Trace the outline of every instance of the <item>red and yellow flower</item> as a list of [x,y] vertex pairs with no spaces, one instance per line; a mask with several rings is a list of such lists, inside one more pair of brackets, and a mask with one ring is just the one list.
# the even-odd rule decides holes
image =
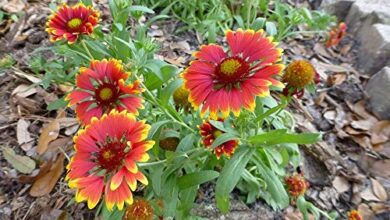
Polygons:
[[124,203],[131,204],[133,203],[132,191],[135,191],[137,186],[137,180],[147,186],[148,180],[138,168],[136,162],[147,162],[149,158],[147,151],[153,147],[155,141],[146,140],[150,126],[143,121],[136,121],[135,116],[125,111],[120,112],[113,110],[108,114],[104,114],[101,119],[93,118],[90,124],[78,132],[74,139],[74,143],[75,153],[67,167],[68,171],[66,179],[69,180],[69,187],[77,189],[76,198],[77,202],[87,201],[89,209],[94,208],[103,195],[108,210],[112,210],[115,205],[122,211]]
[[96,26],[99,19],[99,12],[95,10],[90,6],[86,7],[84,4],[80,3],[73,6],[69,6],[65,4],[59,7],[57,12],[53,13],[50,17],[48,21],[46,30],[50,36],[50,39],[52,42],[64,39],[66,39],[70,44],[75,42],[78,39],[79,35],[88,35],[92,34],[95,26]]
[[338,27],[333,28],[329,33],[328,39],[326,43],[326,47],[328,47],[328,48],[333,46],[337,46],[344,37],[346,34],[347,26],[344,22],[340,22]]
[[133,204],[127,207],[123,217],[123,220],[153,220],[154,211],[151,205],[147,200],[141,199],[136,199]]
[[363,220],[363,218],[360,214],[359,211],[355,210],[352,210],[348,212],[348,220]]
[[124,71],[120,61],[113,59],[100,61],[92,60],[89,68],[82,67],[76,77],[76,89],[67,95],[66,100],[69,101],[69,106],[76,105],[76,115],[83,124],[88,124],[92,117],[100,118],[103,113],[107,113],[116,108],[119,111],[126,110],[131,113],[138,114],[138,108],[143,108],[142,102],[143,102],[142,98],[138,96],[143,90],[140,86],[140,81],[136,81],[132,84],[127,84],[126,81],[128,80],[130,73]]
[[283,70],[284,66],[276,63],[281,60],[282,49],[276,47],[276,43],[272,42],[272,37],[266,37],[263,30],[259,31],[248,30],[244,31],[240,29],[236,31],[226,31],[226,38],[229,46],[229,50],[225,51],[221,46],[212,44],[202,46],[198,52],[194,53],[196,60],[192,61],[189,67],[181,74],[184,80],[184,86],[189,92],[189,100],[194,108],[201,106],[201,113],[205,114],[208,109],[211,118],[215,119],[219,117],[222,112],[222,117],[226,117],[232,111],[236,116],[239,115],[241,107],[253,111],[255,106],[255,96],[269,96],[269,86],[283,87],[282,83],[273,77],[277,75]]
[[307,190],[309,186],[309,184],[305,179],[303,174],[302,173],[298,173],[291,176],[286,177],[285,180],[289,194],[295,199],[300,196],[304,195]]
[[[210,148],[213,143],[221,134],[225,133],[225,132],[218,129],[211,124],[210,121],[206,121],[201,125],[199,127],[200,133],[203,139],[202,142],[203,144],[206,148]],[[217,158],[218,159],[220,158],[222,154],[229,158],[233,155],[238,145],[238,140],[230,140],[220,145],[215,147],[213,151]],[[223,122],[222,118],[217,120]]]
[[287,83],[287,84],[283,91],[284,96],[288,96],[297,95],[297,97],[302,97],[304,93],[304,88],[312,83],[316,84],[320,81],[319,75],[316,71],[312,64],[308,61],[304,60],[295,60],[288,65],[282,78],[283,82]]

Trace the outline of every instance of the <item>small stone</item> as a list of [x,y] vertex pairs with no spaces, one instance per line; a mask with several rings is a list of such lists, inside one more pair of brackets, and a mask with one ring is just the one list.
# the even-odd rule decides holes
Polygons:
[[[384,23],[386,17],[390,17],[390,1],[386,0],[357,0],[352,5],[346,18],[346,21],[349,27],[352,27],[352,29],[357,30],[362,26],[362,23],[367,20],[371,23],[370,25],[377,23]],[[383,21],[378,20],[374,19],[375,16],[383,18]]]
[[387,66],[373,76],[369,81],[366,87],[366,91],[368,96],[368,106],[371,111],[381,119],[390,119],[390,101],[389,97],[390,91],[390,67]]
[[371,75],[377,72],[387,65],[390,65],[390,60],[388,59],[390,56],[390,25],[376,24],[369,27],[368,30],[363,33],[361,37],[361,46],[359,52],[358,62],[359,66],[365,74]]
[[351,6],[356,0],[323,0],[321,4],[321,8],[322,8],[327,12],[331,14],[335,15],[342,20],[346,17]]

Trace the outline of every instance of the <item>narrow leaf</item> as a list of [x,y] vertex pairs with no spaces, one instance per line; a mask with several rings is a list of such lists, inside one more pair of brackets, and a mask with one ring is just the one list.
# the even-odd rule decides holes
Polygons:
[[186,189],[195,186],[197,186],[204,183],[212,180],[218,177],[219,175],[220,174],[216,171],[210,170],[204,170],[202,171],[196,172],[185,175],[179,178],[178,183],[178,187],[181,189]]

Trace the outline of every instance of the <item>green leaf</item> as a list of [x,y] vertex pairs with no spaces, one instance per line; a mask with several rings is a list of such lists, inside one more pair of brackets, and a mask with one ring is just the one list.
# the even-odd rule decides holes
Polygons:
[[55,110],[66,107],[68,103],[69,102],[65,101],[65,97],[61,97],[63,98],[57,99],[57,100],[52,102],[48,104],[47,109],[49,111]]
[[210,170],[202,170],[204,171],[200,171],[187,174],[183,176],[178,179],[178,186],[181,190],[189,188],[195,186],[197,186],[204,183],[212,180],[218,177],[219,175],[220,174],[216,171]]
[[229,194],[234,188],[238,182],[241,177],[241,174],[244,172],[246,165],[252,156],[254,150],[250,148],[241,146],[229,161],[225,165],[222,170],[216,184],[216,198],[217,206],[223,213],[227,213],[229,210]]
[[163,120],[165,121],[161,121],[154,123],[152,124],[154,125],[152,125],[148,135],[148,139],[153,139],[153,138],[161,126],[165,125],[166,124],[172,122],[169,120]]
[[30,157],[17,155],[13,149],[8,147],[3,147],[2,151],[3,151],[4,158],[17,170],[22,173],[27,174],[29,174],[34,170],[36,165],[34,161]]
[[212,143],[211,148],[213,149],[222,144],[228,141],[233,140],[237,140],[237,136],[233,135],[235,134],[228,133],[224,133],[222,134],[216,138],[214,142]]
[[185,136],[180,142],[177,147],[176,151],[179,152],[184,152],[192,148],[195,140],[195,135],[193,134],[189,134]]
[[257,31],[263,28],[265,24],[266,20],[266,18],[260,17],[258,19],[257,17],[253,23],[252,22],[251,28],[256,31]]
[[306,205],[307,203],[304,197],[305,196],[300,196],[299,198],[298,196],[297,202],[297,206],[301,213],[303,214],[304,220],[308,220],[309,218],[309,214],[307,209],[307,205]]
[[138,5],[134,5],[130,7],[129,10],[131,12],[138,11],[146,13],[154,14],[155,12],[151,9],[145,6]]
[[275,23],[271,22],[266,22],[266,32],[271,36],[275,36],[277,33],[277,29]]
[[81,0],[82,3],[86,6],[92,6],[92,0]]
[[292,134],[288,134],[286,129],[278,129],[276,130],[275,130],[258,135],[250,137],[249,140],[251,143],[256,144],[272,145],[284,143],[309,144],[311,144],[315,143],[321,139],[321,134],[319,133],[312,133]]

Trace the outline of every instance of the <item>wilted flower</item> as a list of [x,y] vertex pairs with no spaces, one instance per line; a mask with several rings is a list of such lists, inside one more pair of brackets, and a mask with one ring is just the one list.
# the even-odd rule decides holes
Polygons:
[[80,131],[74,139],[75,154],[71,160],[67,167],[68,171],[67,178],[69,181],[69,187],[77,189],[76,196],[76,202],[87,201],[90,209],[94,208],[99,201],[103,193],[106,206],[111,211],[116,204],[119,210],[123,210],[124,202],[131,205],[133,202],[132,191],[136,191],[137,181],[147,185],[148,181],[141,171],[139,171],[136,162],[147,162],[149,158],[147,151],[152,148],[154,141],[145,140],[151,127],[143,121],[136,121],[134,115],[125,111],[119,112],[113,109],[108,115],[104,114],[101,119],[93,118],[90,124]]
[[352,211],[348,212],[348,220],[363,220],[363,218],[357,210],[350,210]]
[[176,105],[182,107],[187,108],[190,104],[188,100],[189,92],[187,89],[185,89],[184,85],[174,91],[173,95],[173,99]]
[[225,52],[221,46],[212,44],[202,46],[199,51],[193,54],[197,59],[191,62],[190,66],[181,74],[184,80],[185,87],[189,92],[189,100],[194,108],[201,106],[201,113],[204,114],[208,109],[210,113],[210,117],[214,119],[218,118],[220,112],[224,118],[232,111],[236,116],[239,115],[241,107],[253,111],[255,106],[255,96],[269,96],[269,86],[274,86],[283,87],[282,83],[272,77],[283,71],[284,65],[275,63],[281,60],[282,49],[276,47],[272,37],[265,37],[263,30],[259,31],[237,29],[237,31],[227,31],[226,36],[227,42],[229,46],[229,50]]
[[282,93],[287,96],[291,95],[296,95],[300,98],[304,93],[305,87],[313,83],[319,83],[319,76],[315,69],[309,61],[303,60],[295,60],[288,65],[282,78],[283,82],[287,83],[287,84]]
[[289,193],[294,199],[300,196],[304,195],[309,186],[309,184],[305,179],[303,175],[304,174],[299,173],[291,176],[286,177],[285,180],[287,187]]
[[147,200],[143,199],[136,199],[133,204],[127,207],[123,217],[123,220],[153,220],[153,209],[151,205]]
[[66,98],[69,102],[69,106],[76,105],[76,111],[77,117],[81,120],[83,124],[88,124],[92,117],[101,117],[102,113],[107,113],[114,109],[119,111],[126,110],[131,113],[139,114],[137,108],[143,108],[142,102],[142,98],[138,96],[143,90],[139,86],[141,82],[137,80],[132,84],[126,84],[130,74],[124,71],[120,61],[114,59],[106,60],[105,59],[101,61],[92,60],[89,68],[81,67],[79,73],[76,77],[76,84],[77,88],[69,94]]
[[329,33],[329,36],[326,45],[328,48],[333,46],[337,46],[344,37],[346,34],[347,26],[344,22],[340,22],[338,27],[333,28]]
[[169,137],[165,138],[159,141],[159,146],[163,149],[169,151],[175,151],[180,141],[179,138],[175,137]]
[[[213,126],[210,122],[211,121],[206,121],[201,125],[199,127],[201,136],[203,137],[203,141],[202,142],[206,148],[209,148],[218,137],[225,132],[222,131]],[[230,140],[214,148],[214,153],[218,159],[220,158],[222,154],[229,158],[234,154],[234,152],[238,145],[238,140]],[[224,121],[221,119],[217,120],[220,121]]]
[[75,42],[78,39],[79,35],[90,35],[93,31],[99,19],[99,12],[95,11],[91,6],[86,7],[84,4],[80,3],[73,6],[69,6],[65,4],[59,7],[57,12],[53,13],[48,20],[47,25],[46,31],[49,33],[51,41],[56,41],[66,39],[70,44]]

